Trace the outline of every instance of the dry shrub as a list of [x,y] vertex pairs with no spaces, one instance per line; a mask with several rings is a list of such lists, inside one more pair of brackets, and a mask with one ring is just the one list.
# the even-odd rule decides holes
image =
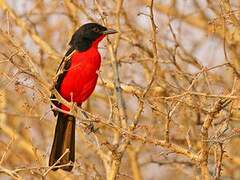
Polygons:
[[[101,0],[89,1],[66,0],[62,1],[2,1],[0,3],[1,28],[0,40],[0,177],[4,179],[8,177],[15,179],[60,179],[121,179],[240,179],[239,124],[239,53],[240,32],[239,13],[240,1],[221,0],[215,1],[150,0],[114,1]],[[50,92],[56,93],[52,87],[57,67],[67,48],[72,33],[82,24],[88,22],[97,22],[116,29],[119,33],[102,42],[99,48],[102,55],[102,64],[98,84],[94,93],[81,110],[71,112],[78,117],[77,140],[76,146],[77,152],[75,166],[72,172],[57,171],[53,173],[47,163],[55,125],[55,119],[50,109]],[[85,124],[92,123],[97,130],[91,133]],[[81,115],[83,110],[89,115],[88,119]],[[66,103],[58,96],[59,101]]]

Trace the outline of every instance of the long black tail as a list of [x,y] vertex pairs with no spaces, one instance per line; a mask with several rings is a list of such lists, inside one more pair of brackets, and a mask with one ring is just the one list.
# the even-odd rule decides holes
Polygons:
[[[60,167],[61,170],[62,169],[66,171],[71,171],[74,165],[64,166],[65,165],[63,164],[67,164],[71,162],[74,162],[75,158],[75,117],[70,115],[69,115],[59,112],[58,115],[53,144],[52,147],[49,162],[49,166],[50,166],[54,165],[58,160],[59,162],[55,165],[60,166],[58,165],[63,165],[62,167]],[[59,160],[59,159],[64,153],[66,154]],[[68,153],[65,153],[67,151],[65,150],[69,149]],[[57,170],[58,168],[53,168],[53,170]]]

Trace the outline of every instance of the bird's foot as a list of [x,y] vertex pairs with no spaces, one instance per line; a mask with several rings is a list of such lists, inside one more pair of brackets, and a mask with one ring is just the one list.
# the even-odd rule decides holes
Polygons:
[[85,132],[88,134],[97,132],[98,128],[95,128],[93,123],[91,121],[90,124],[88,124],[85,128]]

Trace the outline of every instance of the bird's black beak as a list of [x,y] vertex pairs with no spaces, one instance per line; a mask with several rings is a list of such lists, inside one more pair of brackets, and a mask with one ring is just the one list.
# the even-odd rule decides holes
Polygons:
[[108,29],[104,31],[103,30],[102,34],[105,35],[118,33],[119,32],[113,29]]

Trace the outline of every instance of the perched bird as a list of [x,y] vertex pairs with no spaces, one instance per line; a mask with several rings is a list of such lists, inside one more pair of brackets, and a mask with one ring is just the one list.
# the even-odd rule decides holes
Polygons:
[[[94,90],[97,82],[98,76],[97,71],[99,70],[101,62],[101,57],[98,51],[98,45],[101,40],[107,35],[116,33],[117,31],[105,27],[96,23],[87,23],[80,27],[73,35],[69,44],[70,48],[65,55],[57,71],[57,80],[55,84],[55,88],[64,99],[70,102],[74,102],[79,106],[86,100],[87,100]],[[74,161],[75,157],[75,117],[65,113],[58,111],[54,110],[54,115],[57,116],[57,121],[54,138],[51,151],[49,162],[49,166],[55,165],[58,166],[63,166],[59,168],[68,171],[71,171],[73,167],[72,165],[64,165]],[[51,100],[53,104],[62,110],[69,111],[69,108],[62,104],[57,101],[54,95],[51,95]],[[59,159],[64,153],[69,148],[69,152],[64,155],[59,161]],[[53,168],[53,170],[57,170],[58,168]]]

